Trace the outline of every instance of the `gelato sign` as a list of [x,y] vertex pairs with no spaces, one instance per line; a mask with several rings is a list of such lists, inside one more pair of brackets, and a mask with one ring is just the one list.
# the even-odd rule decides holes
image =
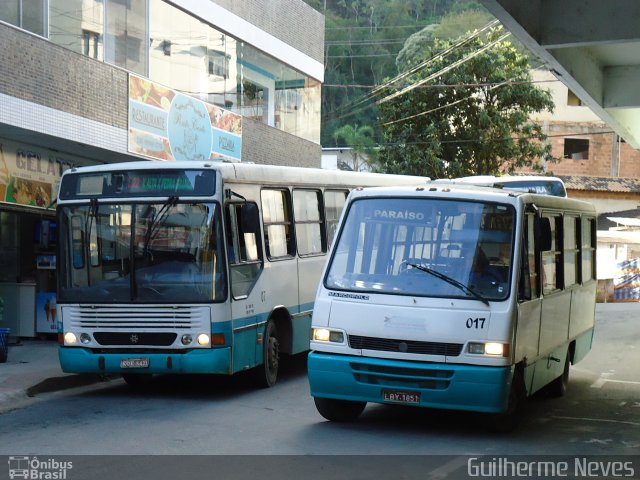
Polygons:
[[71,156],[61,156],[56,152],[33,146],[0,139],[0,202],[10,203],[34,207],[49,208],[56,196],[62,172],[70,167],[90,163]]
[[143,78],[133,75],[129,75],[129,125],[128,148],[130,152],[161,160],[204,160],[225,158],[240,161],[242,140],[242,124],[240,115],[167,88]]

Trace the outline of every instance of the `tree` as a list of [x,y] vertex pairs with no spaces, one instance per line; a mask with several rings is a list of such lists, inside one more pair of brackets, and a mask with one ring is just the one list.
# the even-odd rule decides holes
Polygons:
[[352,164],[349,166],[355,171],[366,171],[371,170],[375,160],[375,148],[376,142],[374,138],[374,129],[369,126],[362,126],[358,127],[347,124],[337,129],[334,133],[334,138],[338,144],[351,148]]
[[372,85],[379,85],[396,71],[395,58],[407,37],[428,23],[437,23],[453,6],[458,11],[473,3],[468,0],[304,0],[325,15],[325,75],[322,93],[322,112],[321,143],[324,147],[334,145],[334,131],[345,124],[372,125],[379,142],[383,133],[375,126],[378,116],[377,105],[368,99]]
[[[426,66],[405,80],[406,84],[386,89],[379,103],[380,118],[384,134],[384,144],[378,154],[378,169],[390,173],[403,173],[441,178],[480,174],[496,174],[514,171],[518,166],[542,170],[542,162],[558,160],[551,157],[551,148],[541,126],[531,120],[531,114],[545,110],[552,111],[554,105],[549,92],[531,84],[530,67],[526,56],[509,42],[503,39],[504,31],[500,28],[490,31],[485,37],[475,36],[468,43],[453,49],[448,55],[437,55],[432,52],[443,52],[454,45],[455,41],[436,38],[424,50],[431,53]],[[406,64],[418,66],[425,58],[405,59]],[[458,66],[445,70],[457,61],[462,61]],[[432,81],[424,81],[431,76]]]

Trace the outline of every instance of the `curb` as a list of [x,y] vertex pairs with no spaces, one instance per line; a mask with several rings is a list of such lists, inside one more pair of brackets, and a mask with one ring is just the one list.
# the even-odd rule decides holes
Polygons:
[[97,383],[108,382],[117,376],[94,374],[77,374],[75,375],[68,375],[57,377],[48,378],[37,384],[27,388],[25,393],[29,397],[33,397],[39,394],[53,392],[91,385]]

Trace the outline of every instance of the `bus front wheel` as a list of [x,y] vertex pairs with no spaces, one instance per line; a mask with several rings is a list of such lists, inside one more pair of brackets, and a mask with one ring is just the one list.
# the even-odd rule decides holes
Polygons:
[[143,389],[147,387],[151,384],[152,380],[152,374],[123,374],[122,377],[129,387],[136,389]]
[[526,390],[521,372],[517,371],[511,383],[506,411],[498,414],[489,414],[489,426],[491,430],[497,433],[507,433],[515,429],[522,418],[523,412],[523,405],[526,400]]
[[362,412],[366,406],[366,402],[351,401],[314,397],[314,402],[319,413],[327,420],[338,422],[347,422],[355,420]]

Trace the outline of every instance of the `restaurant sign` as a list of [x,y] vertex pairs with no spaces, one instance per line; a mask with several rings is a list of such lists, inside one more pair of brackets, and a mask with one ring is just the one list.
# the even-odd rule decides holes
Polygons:
[[241,161],[242,131],[242,117],[238,114],[178,92],[130,73],[129,78],[129,115],[128,148],[129,152],[161,160],[192,160],[229,159],[233,161]]

